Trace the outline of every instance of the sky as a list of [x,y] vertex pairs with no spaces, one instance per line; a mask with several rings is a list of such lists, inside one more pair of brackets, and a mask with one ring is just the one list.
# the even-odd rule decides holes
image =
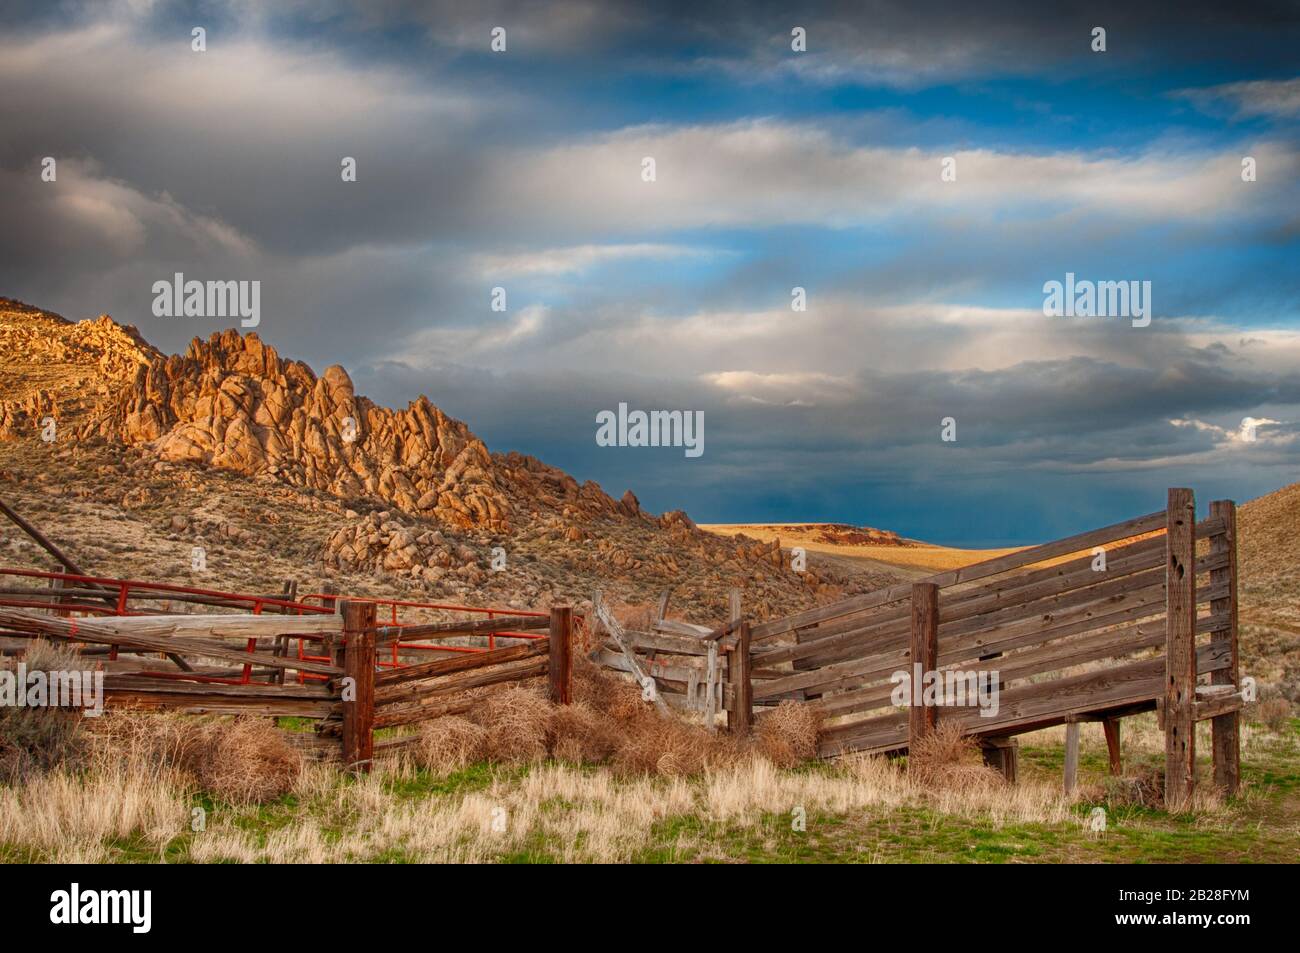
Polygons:
[[[1300,479],[1300,5],[1168,3],[560,3],[244,2],[0,2],[0,293],[78,319],[108,313],[168,352],[232,324],[231,318],[155,316],[153,284],[181,271],[187,279],[260,281],[260,336],[287,357],[347,367],[362,394],[399,407],[423,393],[498,450],[531,453],[617,496],[630,487],[648,510],[686,509],[698,522],[843,521],[957,545],[1037,542],[1163,508],[1167,486],[1194,487],[1202,511],[1213,498],[1249,499]],[[703,413],[704,449],[598,445],[596,415],[619,407]],[[1150,319],[1045,315],[1045,283],[1081,280],[1150,282]],[[356,181],[343,181],[343,158],[356,160]]]

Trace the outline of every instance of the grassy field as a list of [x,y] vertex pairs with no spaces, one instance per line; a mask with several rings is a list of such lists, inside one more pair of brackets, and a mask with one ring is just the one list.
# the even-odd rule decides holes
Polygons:
[[[476,765],[440,777],[394,764],[358,781],[321,766],[307,770],[290,793],[266,806],[238,806],[214,802],[178,777],[137,766],[104,767],[80,777],[55,772],[0,791],[0,862],[574,862],[1226,862],[1294,862],[1300,853],[1300,721],[1274,731],[1255,724],[1243,729],[1244,790],[1240,797],[1221,804],[1205,784],[1193,810],[1173,816],[1133,799],[1129,782],[1108,778],[1100,728],[1085,726],[1078,793],[1069,800],[1061,794],[1062,729],[1023,737],[1020,784],[916,783],[900,766],[881,759],[853,759],[784,771],[753,761],[695,778],[616,777],[607,769],[547,763],[512,767]],[[1153,716],[1125,720],[1126,775],[1140,776],[1162,760]],[[1105,831],[1093,831],[1089,822],[1098,806],[1105,811]]]

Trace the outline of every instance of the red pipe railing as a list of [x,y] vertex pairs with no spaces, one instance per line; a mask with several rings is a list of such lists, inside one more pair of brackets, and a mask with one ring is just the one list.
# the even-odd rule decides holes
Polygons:
[[[51,609],[64,613],[130,616],[150,613],[132,609],[131,601],[169,602],[168,595],[187,596],[220,601],[220,608],[241,609],[258,615],[269,608],[284,614],[331,614],[336,611],[324,602],[346,599],[373,603],[384,610],[393,626],[418,624],[416,620],[401,621],[400,610],[463,613],[494,618],[500,615],[545,617],[547,612],[456,604],[309,592],[296,600],[189,586],[49,571],[0,567],[0,579],[14,577],[61,581],[65,585],[105,589],[104,596],[113,598],[113,604],[90,600],[97,597],[79,594],[74,601],[35,600],[0,594],[0,606]],[[399,656],[404,652],[478,653],[495,650],[498,638],[533,639],[546,638],[544,633],[503,631],[486,635],[487,646],[392,641],[387,658],[377,662],[378,667],[393,668],[404,666]],[[250,684],[252,673],[252,662],[243,664],[239,678],[181,672],[140,672],[151,677],[226,684]],[[289,635],[297,641],[297,660],[331,662],[330,656],[307,653],[307,643],[323,641],[320,634]],[[298,672],[298,681],[326,680],[328,676]],[[255,652],[257,639],[249,638],[246,648],[249,653]],[[117,659],[117,646],[110,647],[109,660]],[[58,589],[51,589],[51,596],[57,598]]]

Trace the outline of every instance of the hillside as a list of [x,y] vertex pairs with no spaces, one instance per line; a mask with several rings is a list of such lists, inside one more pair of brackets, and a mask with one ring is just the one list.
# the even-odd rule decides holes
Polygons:
[[[647,603],[671,586],[676,611],[708,621],[723,616],[728,588],[742,585],[755,615],[783,612],[894,581],[896,573],[813,560],[805,572],[792,571],[777,539],[721,538],[698,528],[684,512],[646,513],[631,490],[618,499],[530,456],[490,451],[470,429],[420,396],[403,409],[385,408],[356,393],[347,370],[335,364],[319,374],[303,362],[284,358],[256,335],[227,330],[191,342],[183,355],[165,355],[107,315],[76,323],[10,299],[0,299],[0,494],[96,572],[265,590],[292,576],[312,589],[329,577],[349,589],[525,605],[589,599],[596,587],[628,602]],[[48,566],[48,558],[6,527],[0,539],[0,562]],[[199,543],[208,551],[208,570],[200,578],[189,569],[189,552]],[[58,423],[52,442],[42,439],[48,418]],[[498,547],[506,567],[493,570]]]
[[1262,683],[1277,683],[1292,702],[1300,702],[1300,482],[1240,505],[1238,512],[1239,558],[1241,611],[1240,619],[1243,648],[1243,673],[1253,675]]
[[891,531],[839,523],[769,523],[765,524],[702,524],[701,528],[727,537],[746,536],[765,541],[780,539],[785,547],[803,547],[807,552],[821,554],[841,565],[855,565],[878,570],[897,572],[906,576],[918,578],[1010,553],[1013,549],[966,549],[943,546],[903,538]]

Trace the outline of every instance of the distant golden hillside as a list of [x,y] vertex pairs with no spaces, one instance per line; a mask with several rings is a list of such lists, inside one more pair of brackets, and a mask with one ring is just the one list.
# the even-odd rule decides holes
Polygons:
[[1238,510],[1239,558],[1242,609],[1241,615],[1244,673],[1253,675],[1262,682],[1277,682],[1292,701],[1300,701],[1300,482],[1244,504]]

